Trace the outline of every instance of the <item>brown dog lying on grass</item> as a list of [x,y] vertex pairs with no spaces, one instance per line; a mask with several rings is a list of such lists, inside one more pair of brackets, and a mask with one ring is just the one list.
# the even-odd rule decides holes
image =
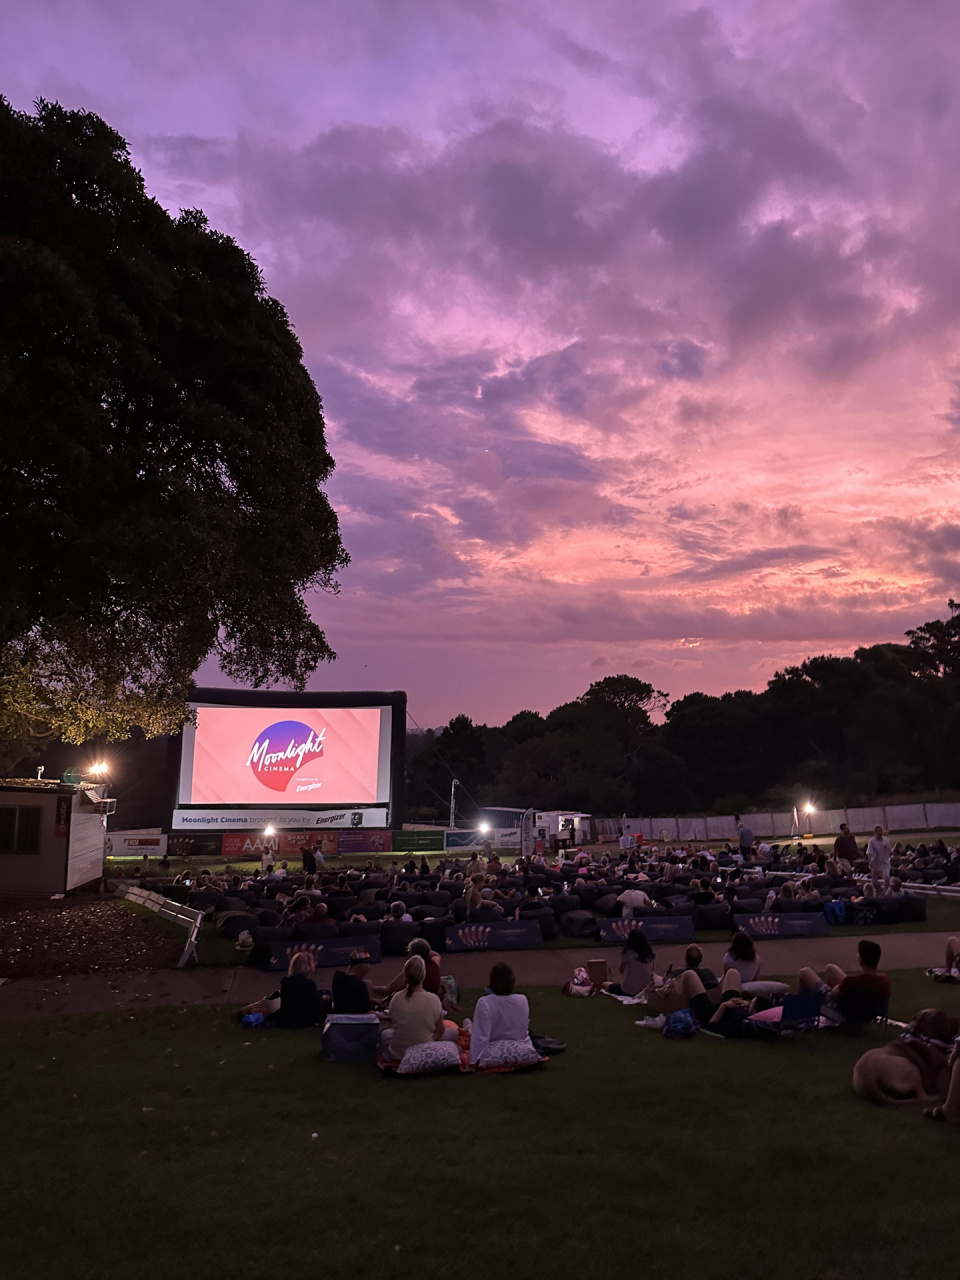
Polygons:
[[943,1100],[947,1093],[950,1079],[951,1053],[960,1030],[960,1019],[935,1009],[926,1009],[921,1012],[902,1035],[888,1045],[868,1051],[856,1063],[853,1070],[853,1087],[860,1097],[880,1105],[910,1103],[916,1101],[925,1107]]

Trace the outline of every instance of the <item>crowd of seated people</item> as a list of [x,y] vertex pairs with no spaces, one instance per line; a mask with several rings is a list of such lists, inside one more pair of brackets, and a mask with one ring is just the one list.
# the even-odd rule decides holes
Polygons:
[[[769,1025],[757,1015],[774,1008],[776,1002],[791,991],[788,985],[758,981],[760,963],[752,939],[737,933],[723,962],[723,976],[720,982],[699,964],[689,964],[700,948],[688,949],[688,965],[677,973],[656,974],[654,955],[650,953],[651,979],[643,994],[652,1015],[639,1023],[660,1030],[669,1015],[688,1008],[700,1027],[727,1038],[757,1038],[769,1035]],[[802,967],[797,976],[797,993],[817,993],[821,998],[821,1014],[828,1023],[864,1024],[886,1015],[891,989],[889,978],[880,971],[881,947],[875,941],[864,939],[858,943],[859,972],[849,974],[837,965],[829,963],[821,974],[809,967]]]
[[466,1037],[469,1041],[469,1064],[483,1068],[501,1060],[504,1046],[519,1050],[527,1062],[538,1060],[529,1035],[529,1006],[526,996],[515,991],[515,976],[511,967],[502,961],[492,965],[487,992],[476,1001],[473,1018],[464,1018],[463,1029],[447,1017],[441,997],[439,959],[423,938],[411,941],[402,971],[388,984],[377,986],[369,979],[370,955],[362,947],[352,950],[347,967],[334,973],[331,993],[321,992],[316,984],[315,964],[311,952],[299,951],[292,957],[287,975],[274,993],[242,1009],[240,1015],[250,1025],[254,1020],[289,1029],[322,1027],[328,1015],[368,1015],[375,1011],[380,1016],[379,1051],[385,1063],[399,1064],[409,1049],[436,1041],[459,1043]]
[[904,888],[905,877],[960,882],[960,856],[938,841],[928,846],[892,845],[888,875],[872,878],[867,852],[849,832],[841,832],[833,847],[759,843],[746,851],[732,844],[714,852],[689,845],[576,850],[548,861],[544,853],[504,860],[487,848],[458,859],[445,857],[432,867],[424,857],[384,863],[371,859],[365,868],[307,873],[276,860],[249,875],[185,872],[162,891],[205,910],[227,937],[248,936],[260,956],[275,942],[379,935],[384,954],[402,955],[411,937],[423,936],[435,951],[442,951],[448,925],[535,919],[544,938],[596,936],[598,919],[690,916],[696,929],[734,928],[734,916],[822,911],[832,903],[832,921],[871,925],[925,918],[925,898]]

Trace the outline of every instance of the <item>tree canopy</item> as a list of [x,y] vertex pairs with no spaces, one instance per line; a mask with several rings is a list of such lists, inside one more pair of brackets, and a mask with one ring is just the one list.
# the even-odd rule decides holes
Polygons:
[[147,193],[124,140],[99,117],[40,101],[34,116],[16,111],[0,98],[0,536],[5,551],[0,599],[0,737],[12,746],[34,734],[56,733],[70,741],[126,735],[134,725],[150,733],[175,731],[182,722],[193,674],[212,652],[227,676],[255,687],[278,681],[301,687],[319,662],[336,656],[303,602],[305,588],[337,589],[335,573],[347,563],[336,516],[321,488],[334,466],[326,446],[321,403],[282,305],[267,294],[257,265],[231,238],[210,228],[202,212],[188,209],[174,219]]
[[445,814],[434,793],[449,788],[448,745],[470,743],[469,774],[475,804],[551,808],[576,808],[599,815],[739,812],[754,807],[784,808],[806,797],[823,807],[960,791],[960,756],[952,745],[960,739],[960,604],[951,600],[947,620],[934,620],[907,632],[909,644],[882,644],[858,649],[852,656],[815,656],[775,674],[763,692],[735,691],[716,696],[694,692],[667,705],[666,697],[635,677],[616,675],[595,683],[578,699],[543,716],[523,710],[501,727],[477,725],[460,715],[410,762],[408,788],[411,816],[441,820]]

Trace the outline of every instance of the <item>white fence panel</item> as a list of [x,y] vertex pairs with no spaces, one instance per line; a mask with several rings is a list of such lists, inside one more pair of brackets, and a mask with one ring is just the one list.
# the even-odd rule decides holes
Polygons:
[[678,839],[677,817],[656,817],[652,819],[653,832],[652,838],[658,841],[662,839],[670,841]]
[[793,831],[793,825],[794,821],[792,812],[778,812],[771,814],[774,830],[773,834],[779,838],[790,837]]
[[847,810],[849,824],[852,832],[859,833],[869,832],[877,825],[885,825],[883,807],[876,807],[856,808]]
[[[773,815],[766,813],[756,813],[743,816],[743,820],[750,828],[757,839],[765,839],[775,836]],[[736,829],[734,824],[734,834]]]
[[694,841],[698,838],[697,833],[697,819],[686,817],[681,817],[677,819],[678,827],[678,835],[680,840],[685,843],[690,841]]
[[907,804],[909,805],[886,806],[887,825],[890,830],[911,831],[926,829],[927,819],[924,804]]
[[[706,838],[712,840],[735,840],[737,835],[736,828],[736,823],[731,814],[730,816],[711,816],[706,818]],[[751,824],[754,815],[751,815]]]
[[960,827],[960,804],[954,803],[928,803],[926,807],[928,826],[933,827]]
[[[817,836],[822,836],[832,833],[839,828],[833,817],[833,811],[825,810],[818,810],[809,815],[805,815],[808,824],[806,830]],[[840,821],[844,820],[841,815]]]

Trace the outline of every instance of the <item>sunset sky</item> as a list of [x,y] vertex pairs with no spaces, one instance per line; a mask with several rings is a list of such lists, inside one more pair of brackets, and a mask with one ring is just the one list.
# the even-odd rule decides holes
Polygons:
[[316,688],[406,688],[418,722],[437,725],[460,711],[497,724],[524,706],[546,711],[605,675],[625,670],[672,694],[762,687],[777,668],[811,654],[882,641],[939,614],[960,587],[960,165],[960,7],[956,3],[822,0],[692,5],[632,0],[35,0],[8,10],[0,53],[0,91],[21,109],[40,96],[98,112],[127,137],[150,190],[171,210],[197,205],[254,255],[294,323],[324,403],[336,471],[329,488],[352,559],[339,598],[317,597],[315,614],[342,657],[313,680]]

